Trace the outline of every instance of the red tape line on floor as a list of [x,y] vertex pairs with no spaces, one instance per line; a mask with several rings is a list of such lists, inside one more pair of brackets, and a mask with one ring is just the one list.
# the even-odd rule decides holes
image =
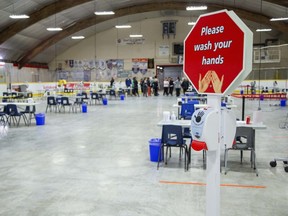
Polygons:
[[[228,187],[245,188],[262,189],[266,188],[266,186],[249,185],[230,184],[220,184],[220,186],[224,187]],[[163,184],[170,184],[187,185],[191,185],[202,186],[206,186],[206,183],[196,182],[180,182],[170,181],[166,181],[160,180],[162,181],[158,181]]]

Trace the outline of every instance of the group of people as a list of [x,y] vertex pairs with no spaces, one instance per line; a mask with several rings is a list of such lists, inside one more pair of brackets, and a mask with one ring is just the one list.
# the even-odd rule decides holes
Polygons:
[[[271,93],[275,93],[280,92],[280,90],[278,86],[278,82],[276,81],[273,82],[273,87],[271,91]],[[256,94],[256,81],[252,81],[250,84],[251,94]],[[261,87],[261,93],[269,93],[269,89],[266,85],[265,89],[264,87]]]
[[130,94],[130,89],[132,89],[132,95],[140,97],[139,96],[138,85],[138,81],[136,77],[133,77],[132,80],[129,78],[128,77],[125,81],[126,88],[128,89],[128,94]]
[[[141,91],[143,96],[146,97],[151,96],[153,93],[155,97],[159,95],[158,90],[159,92],[159,82],[157,76],[156,76],[152,78],[147,77],[141,78],[139,83],[136,77],[130,78],[126,78],[125,83],[127,90],[128,94],[131,94],[130,90],[132,90],[132,95],[135,96],[139,96],[139,93],[138,84],[140,84]],[[181,87],[182,89],[184,94],[188,89],[190,85],[190,82],[186,79],[185,78],[181,81],[179,77],[174,81],[173,78],[169,77],[164,79],[163,87],[164,87],[163,95],[169,95],[173,96],[174,88],[176,92],[176,96],[179,97],[181,92]],[[114,79],[112,78],[110,82],[110,83],[111,88],[114,84]]]
[[182,88],[184,94],[188,89],[190,85],[190,82],[186,79],[184,78],[182,82],[181,81],[179,77],[174,81],[173,82],[173,78],[169,77],[167,78],[165,78],[163,82],[163,86],[164,92],[163,90],[163,95],[169,95],[173,96],[173,92],[175,87],[176,93],[176,97],[178,97],[180,96],[181,88]]

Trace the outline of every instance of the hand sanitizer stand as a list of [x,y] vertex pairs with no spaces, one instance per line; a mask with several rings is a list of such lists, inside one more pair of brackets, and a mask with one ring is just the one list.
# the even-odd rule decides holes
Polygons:
[[208,103],[210,108],[206,109],[199,109],[194,112],[192,117],[191,124],[191,128],[193,140],[192,143],[192,148],[197,151],[207,150],[206,159],[207,168],[206,173],[206,215],[220,215],[216,213],[220,211],[220,162],[221,130],[220,132],[221,124],[221,96],[208,96]]
[[221,96],[208,96],[208,100],[209,108],[205,109],[199,109],[194,112],[192,117],[191,124],[191,128],[193,140],[192,143],[192,148],[197,151],[205,150],[207,151],[206,158],[207,167],[206,174],[206,215],[220,215],[220,157],[221,149],[224,145],[224,142],[227,146],[231,147],[235,136],[236,128],[236,118],[233,112],[229,112],[228,110],[221,110]]

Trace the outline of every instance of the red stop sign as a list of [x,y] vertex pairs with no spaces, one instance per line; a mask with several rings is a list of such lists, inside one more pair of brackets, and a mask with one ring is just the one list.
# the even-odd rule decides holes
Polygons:
[[184,71],[187,76],[195,88],[199,93],[214,94],[230,94],[245,78],[252,71],[252,57],[253,35],[249,28],[245,25],[233,11],[222,10],[218,12],[207,14],[200,16],[196,24],[187,36],[184,42]]

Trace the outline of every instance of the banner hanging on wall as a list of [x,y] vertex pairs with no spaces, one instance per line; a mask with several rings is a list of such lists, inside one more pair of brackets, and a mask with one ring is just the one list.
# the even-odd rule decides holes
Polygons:
[[148,58],[133,58],[132,61],[132,70],[134,74],[135,72],[135,74],[139,72],[143,74],[147,73],[148,67]]
[[140,44],[144,44],[145,40],[144,38],[124,38],[122,39],[117,39],[117,44],[120,45],[129,45]]
[[58,78],[61,79],[65,79],[69,80],[69,78],[73,81],[89,81],[93,80],[102,81],[107,81],[111,79],[111,77],[117,77],[119,72],[120,74],[124,69],[124,60],[122,59],[112,59],[104,60],[106,59],[94,60],[77,60],[73,59],[75,60],[65,60],[65,62],[63,70],[58,70]]

